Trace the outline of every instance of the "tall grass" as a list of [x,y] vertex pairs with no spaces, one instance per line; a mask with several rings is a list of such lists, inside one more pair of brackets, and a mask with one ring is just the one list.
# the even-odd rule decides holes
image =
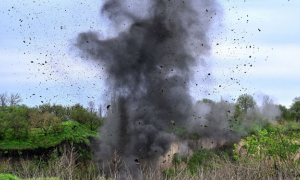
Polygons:
[[18,162],[14,162],[10,159],[0,162],[0,173],[6,173],[13,174],[21,178],[28,179],[36,179],[49,178],[65,180],[81,179],[86,180],[124,179],[129,180],[177,180],[219,180],[230,179],[234,180],[273,179],[300,179],[300,173],[299,162],[282,163],[269,160],[258,160],[254,158],[241,158],[237,161],[231,160],[230,158],[223,156],[215,156],[208,160],[210,162],[203,162],[203,164],[209,163],[209,165],[199,165],[198,168],[191,173],[189,166],[183,164],[180,166],[173,167],[168,171],[162,171],[158,169],[144,168],[141,167],[137,173],[133,174],[123,168],[123,171],[111,170],[110,172],[104,173],[91,162],[84,165],[76,162],[77,155],[73,148],[71,151],[64,152],[62,156],[58,157],[53,156],[48,162],[22,159]]
[[99,174],[92,162],[86,162],[86,164],[79,163],[76,161],[78,157],[77,153],[75,151],[73,147],[70,151],[65,150],[62,155],[58,156],[57,150],[53,152],[49,160],[45,161],[41,159],[27,159],[21,158],[17,161],[10,159],[2,160],[0,163],[0,173],[13,174],[21,178],[28,179],[50,178],[61,179],[66,179],[70,180],[77,179],[98,179]]

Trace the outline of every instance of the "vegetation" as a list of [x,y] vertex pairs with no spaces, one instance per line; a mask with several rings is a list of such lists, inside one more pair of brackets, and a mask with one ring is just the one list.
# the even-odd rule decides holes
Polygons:
[[[79,104],[68,107],[57,105],[45,104],[35,107],[30,107],[19,104],[22,98],[18,95],[1,94],[0,99],[0,180],[4,179],[25,180],[29,179],[50,180],[77,179],[104,179],[118,179],[122,174],[124,178],[124,172],[116,170],[104,173],[92,160],[92,149],[87,148],[93,139],[97,138],[97,132],[104,120],[101,113],[97,113],[93,102],[88,102],[88,109]],[[251,95],[244,94],[239,97],[236,103],[215,102],[207,99],[198,102],[211,107],[211,112],[219,112],[226,108],[225,116],[229,121],[225,128],[245,136],[241,141],[224,149],[209,150],[196,148],[187,156],[174,155],[172,166],[163,171],[158,169],[142,168],[138,174],[138,179],[249,179],[297,179],[300,175],[300,103],[299,98],[295,98],[293,105],[289,108],[279,105],[281,112],[278,123],[268,121],[268,116],[263,116],[256,109],[256,103]],[[186,138],[190,141],[196,141],[201,137],[201,133],[195,132],[188,134],[188,130],[177,125],[173,125],[170,129],[166,129],[169,133],[173,133],[182,138]],[[25,151],[38,152],[47,152],[47,158],[44,158],[45,154],[35,154],[31,157],[21,156]],[[135,179],[129,171],[125,172],[126,179]],[[264,102],[266,106],[274,102],[265,97]],[[220,117],[208,116],[211,121]],[[64,143],[68,144],[69,148],[61,148]],[[18,152],[17,156],[10,152]]]
[[284,126],[279,124],[275,125],[270,125],[254,134],[248,136],[242,139],[241,143],[237,144],[232,148],[221,151],[199,149],[195,149],[192,156],[185,158],[181,158],[176,155],[173,160],[173,167],[164,171],[164,175],[161,179],[213,179],[297,179],[300,174],[300,127],[298,123],[289,123]]
[[[90,143],[90,138],[97,138],[97,130],[103,121],[104,119],[98,116],[95,112],[91,113],[86,109],[81,106],[78,108],[73,108],[79,106],[69,107],[64,107],[60,105],[56,105],[44,104],[37,107],[28,107],[25,105],[12,105],[8,106],[6,103],[6,99],[7,95],[0,95],[3,101],[0,110],[0,154],[7,156],[14,153],[10,152],[15,152],[22,153],[22,151],[35,150],[42,151],[51,148],[57,147],[61,144],[66,142],[70,144],[76,143],[79,144],[86,144],[87,147]],[[78,116],[84,117],[84,119],[77,119]],[[85,150],[79,147],[79,150],[83,151]],[[77,115],[73,117],[73,113]]]
[[[280,125],[274,126],[270,126],[265,129],[261,130],[256,134],[249,136],[241,141],[242,146],[240,150],[238,150],[239,155],[244,154],[248,154],[246,155],[258,159],[263,160],[270,159],[274,161],[288,162],[293,159],[293,160],[298,160],[298,158],[296,159],[295,158],[300,149],[300,141],[299,143],[300,135],[300,127],[298,123],[293,125],[286,126]],[[235,156],[237,158],[239,157]]]
[[246,94],[242,94],[244,95],[239,96],[237,100],[237,104],[240,109],[245,113],[247,113],[249,109],[254,109],[256,105],[256,103],[251,95]]
[[87,144],[89,144],[88,138],[92,137],[96,138],[98,132],[92,131],[85,126],[76,122],[72,121],[68,121],[60,124],[55,128],[57,130],[45,135],[43,128],[36,128],[30,129],[26,139],[21,140],[17,139],[14,139],[14,136],[9,136],[0,141],[0,150],[23,150],[54,147],[61,143],[67,141],[77,143],[84,142]]
[[11,174],[0,174],[0,180],[21,180],[21,179]]
[[290,109],[290,113],[292,118],[294,118],[298,123],[300,120],[300,101],[298,101],[294,102],[294,103]]
[[18,103],[21,103],[23,100],[20,95],[21,94],[16,93],[18,94],[11,94],[10,96],[6,93],[2,93],[4,94],[0,94],[0,99],[1,107],[4,107],[8,105],[12,106],[16,106],[20,104]]
[[197,150],[196,149],[193,155],[187,162],[187,170],[192,174],[193,174],[197,173],[200,168],[202,168],[206,169],[214,166],[211,160],[218,157],[214,152],[206,150],[200,149]]

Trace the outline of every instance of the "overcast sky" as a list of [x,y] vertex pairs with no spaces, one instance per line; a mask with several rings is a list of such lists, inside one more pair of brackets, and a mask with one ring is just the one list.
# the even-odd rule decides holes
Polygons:
[[[112,31],[109,21],[98,15],[102,2],[98,0],[53,0],[49,1],[41,0],[0,0],[0,93],[20,93],[24,99],[23,103],[32,106],[47,102],[66,105],[71,105],[75,103],[87,104],[91,100],[104,104],[111,97],[105,85],[105,79],[109,78],[104,73],[102,67],[94,63],[83,61],[71,45],[78,33],[91,30],[98,31],[103,38],[111,37],[117,35]],[[299,21],[300,15],[300,0],[219,0],[223,16],[216,22],[211,31],[212,53],[206,58],[207,65],[194,67],[195,76],[191,84],[191,94],[197,100],[204,98],[210,98],[216,100],[224,99],[232,101],[241,94],[246,93],[254,95],[258,100],[263,93],[271,96],[277,103],[290,106],[294,97],[300,96],[300,25]],[[212,76],[207,77],[208,71]]]

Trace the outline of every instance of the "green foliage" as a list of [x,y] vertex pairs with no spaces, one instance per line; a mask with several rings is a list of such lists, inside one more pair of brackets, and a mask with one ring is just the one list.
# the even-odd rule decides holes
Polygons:
[[178,153],[175,153],[173,157],[172,164],[173,164],[173,168],[168,169],[163,171],[163,173],[167,178],[171,178],[176,175],[179,171],[178,172],[178,168],[182,162],[187,163],[187,158],[185,157],[179,157]]
[[279,105],[279,109],[281,110],[281,117],[285,120],[290,120],[291,116],[289,111],[285,106],[281,105]]
[[177,136],[179,137],[183,137],[187,132],[187,131],[184,127],[180,126],[174,126],[167,128],[165,131],[169,133],[173,133]]
[[194,174],[198,171],[200,167],[205,168],[214,166],[213,165],[213,161],[211,160],[219,157],[215,154],[215,153],[208,150],[207,150],[200,149],[195,152],[194,153],[192,157],[188,160],[187,165],[188,170],[193,174]]
[[50,133],[53,133],[59,131],[59,124],[61,121],[59,117],[52,115],[47,111],[42,113],[41,113],[36,110],[32,110],[29,114],[29,119],[30,127],[37,128],[39,128],[43,130],[45,136],[46,136]]
[[69,108],[65,107],[64,107],[61,105],[51,105],[49,103],[45,104],[38,106],[39,107],[35,109],[42,113],[47,113],[45,112],[52,114],[52,115],[57,117],[65,121],[66,120],[68,119]]
[[86,109],[82,108],[77,108],[73,110],[72,110],[70,114],[70,118],[73,120],[83,124],[87,123],[87,119],[89,118],[89,113]]
[[178,155],[178,153],[175,153],[173,159],[172,164],[176,167],[180,164],[181,160]]
[[42,113],[47,112],[51,113],[52,112],[52,108],[50,104],[51,103],[45,103],[47,104],[43,104],[39,106],[38,107],[38,111],[39,109]]
[[56,117],[63,118],[67,115],[67,111],[68,111],[66,107],[64,107],[61,105],[53,105],[52,108],[52,112]]
[[40,128],[35,128],[30,130],[27,139],[21,141],[17,140],[5,139],[0,141],[0,149],[3,150],[24,150],[28,149],[47,148],[56,146],[65,141],[68,141],[78,143],[83,142],[87,142],[89,137],[93,137],[96,138],[97,136],[97,132],[93,131],[91,131],[88,127],[77,122],[70,121],[66,121],[66,122],[61,123],[58,128],[60,130],[56,133],[48,134],[46,137],[44,133]]
[[193,134],[189,134],[188,138],[189,136],[189,139],[194,140],[199,140],[200,136],[200,134],[198,133],[191,133]]
[[172,128],[173,132],[179,137],[183,137],[186,132],[187,132],[185,128],[180,126],[176,126]]
[[249,109],[254,109],[256,105],[256,103],[251,95],[245,94],[243,94],[239,96],[237,100],[237,103],[244,114],[246,114]]
[[25,106],[6,106],[1,108],[0,113],[0,140],[5,138],[6,136],[6,139],[15,139],[22,140],[27,138],[28,134],[28,116],[29,108]]
[[240,159],[240,154],[241,153],[237,152],[237,145],[238,144],[234,143],[233,155],[233,159],[236,161],[239,161]]
[[169,168],[171,169],[164,170],[163,173],[167,178],[172,178],[174,175],[175,177],[176,171],[174,168]]
[[91,113],[78,104],[72,107],[71,118],[78,122],[70,121],[65,121],[68,119],[69,109],[59,105],[42,104],[41,106],[33,108],[29,108],[25,105],[21,106],[3,106],[0,110],[0,150],[8,150],[12,149],[17,150],[54,147],[64,141],[81,142],[89,143],[88,137],[96,137],[96,131],[102,123],[103,119],[97,116],[96,113]]
[[234,118],[236,119],[240,117],[241,117],[242,113],[241,108],[239,104],[236,104],[235,107]]
[[296,120],[298,123],[300,120],[300,101],[298,101],[294,102],[294,103],[290,109],[291,117],[292,118]]
[[237,103],[235,106],[235,110],[233,115],[234,116],[229,119],[229,125],[228,123],[230,130],[240,131],[243,117],[243,114],[239,105]]
[[21,180],[21,179],[11,174],[0,174],[0,180]]
[[266,129],[258,131],[260,132],[256,135],[252,135],[246,138],[246,140],[242,140],[244,146],[242,147],[247,150],[247,154],[255,158],[261,159],[265,159],[268,157],[272,158],[275,161],[279,159],[284,161],[289,159],[293,155],[295,154],[300,147],[300,144],[296,140],[300,138],[300,134],[295,132],[288,129],[282,126],[274,127],[270,126]]
[[[61,179],[54,177],[50,177],[52,178],[36,178],[33,180],[59,180]],[[32,180],[30,179],[23,179],[26,180]]]
[[97,130],[102,123],[103,119],[99,117],[98,117],[96,113],[91,113],[86,109],[82,107],[78,106],[75,107],[70,113],[70,118],[75,121],[80,122],[78,123],[84,124],[89,126],[90,130],[94,130],[93,131]]
[[[0,111],[0,151],[4,154],[8,154],[12,151],[17,152],[21,155],[26,150],[45,149],[57,146],[64,142],[80,144],[80,146],[76,147],[77,151],[77,160],[81,162],[85,162],[92,159],[91,154],[88,148],[90,138],[97,138],[97,130],[104,119],[98,117],[96,113],[92,113],[83,108],[79,103],[71,108],[67,108],[60,105],[55,105],[45,104],[34,108],[29,108],[25,105],[21,106],[1,106]],[[53,155],[48,162],[41,161],[37,156],[34,161],[39,167],[37,168],[44,168],[57,160],[58,154],[53,153]],[[21,179],[9,174],[0,174],[0,179]],[[58,180],[58,178],[35,178],[42,180]],[[76,121],[70,120],[70,112],[73,111],[72,116]],[[58,149],[59,153],[63,153],[61,149]]]
[[[29,179],[24,179],[18,178],[18,177],[11,174],[0,174],[0,180],[31,180]],[[61,180],[58,178],[53,177],[51,178],[34,178],[34,180]]]

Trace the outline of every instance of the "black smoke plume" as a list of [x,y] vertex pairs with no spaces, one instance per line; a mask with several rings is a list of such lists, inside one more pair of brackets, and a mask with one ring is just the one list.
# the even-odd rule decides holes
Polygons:
[[[97,32],[86,32],[79,34],[76,44],[82,54],[97,62],[101,62],[105,68],[109,78],[107,83],[113,93],[117,94],[118,109],[110,114],[105,124],[100,130],[101,143],[97,155],[102,162],[113,162],[115,149],[119,152],[122,159],[130,169],[135,169],[137,163],[150,163],[155,165],[158,159],[168,151],[172,142],[176,139],[175,135],[167,131],[175,126],[185,126],[193,112],[193,105],[189,90],[189,83],[193,76],[191,68],[199,63],[210,51],[209,31],[217,12],[217,4],[215,0],[155,0],[138,3],[134,0],[112,0],[106,2],[101,10],[101,15],[108,17],[117,29],[123,22],[130,23],[129,28],[119,33],[116,37],[108,39],[101,39]],[[142,16],[137,15],[139,8],[147,11],[139,12]],[[134,11],[130,10],[129,6],[135,6]]]

